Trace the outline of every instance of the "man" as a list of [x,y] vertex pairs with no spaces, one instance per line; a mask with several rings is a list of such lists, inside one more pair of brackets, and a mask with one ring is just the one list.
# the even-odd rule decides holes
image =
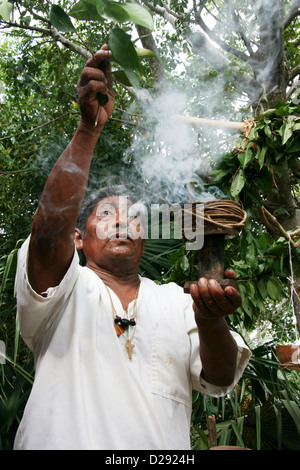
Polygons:
[[[117,188],[101,190],[95,201],[85,204],[77,225],[78,215],[84,199],[92,154],[100,134],[113,109],[114,102],[109,65],[106,77],[97,66],[112,56],[106,45],[92,59],[88,61],[78,82],[81,119],[74,137],[54,166],[46,183],[33,224],[31,235],[20,250],[17,278],[18,285],[17,298],[22,338],[33,352],[35,361],[35,381],[15,441],[15,449],[190,449],[191,394],[193,387],[205,393],[220,396],[230,391],[241,376],[250,355],[239,336],[230,333],[224,317],[234,311],[241,303],[239,292],[232,288],[222,290],[217,282],[201,279],[191,290],[191,295],[184,294],[182,288],[172,283],[160,286],[138,274],[140,260],[144,252],[143,227],[136,212],[131,213],[134,198]],[[98,105],[97,93],[107,94],[110,101],[100,109],[98,122],[95,126]],[[83,250],[87,266],[79,266],[77,252],[74,246],[74,232],[76,249]]]

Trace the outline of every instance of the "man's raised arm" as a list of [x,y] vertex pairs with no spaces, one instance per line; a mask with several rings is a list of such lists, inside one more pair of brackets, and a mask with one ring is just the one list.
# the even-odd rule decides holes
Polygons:
[[[81,112],[81,118],[75,134],[72,140],[55,164],[48,178],[40,200],[38,210],[33,222],[30,244],[28,268],[29,280],[32,287],[37,293],[43,293],[50,287],[58,285],[67,271],[74,252],[74,232],[80,208],[85,195],[91,161],[95,146],[106,122],[111,115],[114,105],[114,97],[109,63],[105,74],[98,68],[102,62],[112,57],[107,45],[103,47],[92,59],[88,60],[78,82],[79,103]],[[109,97],[108,103],[100,108],[99,116],[95,125],[98,108],[98,92]]]

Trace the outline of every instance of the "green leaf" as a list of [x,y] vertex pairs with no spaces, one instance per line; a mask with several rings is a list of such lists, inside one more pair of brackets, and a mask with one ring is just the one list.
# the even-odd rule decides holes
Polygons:
[[129,35],[119,28],[114,28],[111,32],[109,38],[109,46],[112,53],[113,59],[126,70],[138,70],[140,66],[140,63],[134,46]]
[[226,178],[228,174],[228,170],[217,169],[212,171],[211,175],[214,179],[216,181],[221,181],[225,176]]
[[293,122],[285,122],[282,126],[279,132],[282,137],[282,145],[285,145],[286,143],[290,138],[293,134]]
[[135,72],[132,70],[123,69],[124,74],[128,81],[130,86],[131,86],[137,89],[139,88],[139,79]]
[[[126,11],[123,9],[122,4],[120,4],[116,2],[111,2],[107,1],[103,4],[101,0],[100,0],[100,4],[102,4],[99,9],[97,5],[97,8],[99,14],[122,23],[129,21],[130,21],[130,19]],[[98,5],[99,0],[97,0],[96,6],[97,4]]]
[[189,268],[189,261],[186,255],[184,255],[181,260],[180,262],[180,266],[183,272],[186,272]]
[[267,137],[270,137],[268,138],[272,139],[272,133],[270,128],[267,124],[265,127],[264,125],[264,131]]
[[[124,3],[120,5],[125,12],[127,13],[128,17],[129,20],[138,25],[143,26],[149,29],[153,30],[153,20],[151,15],[149,11],[144,7],[138,4],[134,3]],[[113,3],[115,2],[109,2],[109,4]]]
[[267,295],[267,287],[263,278],[261,278],[257,284],[257,287],[263,299],[266,299]]
[[[104,2],[101,0],[96,0],[95,3],[95,5],[98,13],[101,17],[103,14],[103,13],[105,5],[106,2]],[[94,2],[92,2],[93,3],[94,5]]]
[[245,184],[246,178],[245,180],[245,175],[243,169],[240,169],[234,179],[231,188],[231,195],[234,197],[236,197],[240,192],[243,188]]
[[248,317],[252,318],[253,316],[253,311],[254,307],[252,303],[248,297],[246,296],[244,296],[242,302],[242,307],[244,311],[248,316]]
[[123,69],[121,70],[117,70],[113,72],[113,74],[116,80],[123,85],[128,86],[132,86],[135,88],[139,88],[139,79],[135,72],[131,70],[127,70]]
[[288,399],[286,400],[282,400],[282,402],[286,408],[293,419],[297,427],[298,432],[300,435],[300,416],[299,405],[293,401],[292,401]]
[[260,168],[260,170],[263,166],[265,162],[265,156],[268,149],[269,148],[265,145],[260,149],[259,145],[258,147],[257,145],[257,152],[256,157],[258,161]]
[[280,300],[282,296],[281,293],[282,286],[280,281],[276,278],[270,278],[267,283],[267,290],[269,297],[273,300]]
[[135,47],[137,54],[140,59],[147,58],[153,58],[157,56],[151,51],[151,50],[143,48]]
[[72,32],[76,31],[69,17],[60,6],[52,4],[50,10],[49,19],[51,24],[58,30],[64,32]]
[[149,29],[153,29],[153,22],[152,17],[148,10],[144,7],[140,5],[133,3],[121,3],[110,0],[96,0],[96,5],[99,15],[103,15],[118,21],[122,23],[127,22],[132,22],[135,24],[143,26]]
[[69,11],[69,15],[79,20],[99,21],[100,18],[96,7],[96,4],[92,4],[84,0],[80,0],[79,2],[74,5],[73,6]]
[[5,0],[0,0],[0,17],[2,17],[5,21],[9,21],[10,19],[10,13],[11,13],[13,9],[13,5]]
[[268,240],[265,234],[263,233],[262,233],[259,238],[259,241],[261,246],[264,251],[268,248],[269,244]]
[[123,85],[127,86],[131,86],[132,85],[130,81],[127,76],[127,75],[123,69],[121,70],[117,70],[113,71],[113,75],[116,80]]
[[248,244],[246,252],[246,260],[250,267],[254,269],[257,267],[258,261],[256,249],[254,244],[253,242]]
[[285,116],[287,115],[286,104],[284,104],[284,105],[280,107],[275,110],[276,112],[275,111],[276,116],[281,117]]
[[238,157],[239,160],[241,164],[243,169],[247,167],[247,166],[253,158],[253,154],[251,150],[249,149],[244,152],[239,154]]
[[297,153],[300,152],[300,139],[292,138],[294,139],[289,140],[286,146],[286,152],[289,154],[293,153]]

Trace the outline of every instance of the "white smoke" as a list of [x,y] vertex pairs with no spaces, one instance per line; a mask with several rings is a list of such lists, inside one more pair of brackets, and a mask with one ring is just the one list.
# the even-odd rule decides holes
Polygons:
[[[211,119],[235,120],[244,121],[252,114],[249,107],[245,118],[239,110],[243,105],[245,110],[246,96],[241,89],[240,94],[226,94],[227,82],[226,73],[216,73],[214,77],[201,81],[201,66],[204,74],[211,57],[205,56],[193,57],[193,65],[189,71],[186,63],[186,76],[185,92],[167,88],[154,98],[145,90],[140,90],[143,106],[142,113],[146,116],[144,123],[148,130],[147,132],[137,132],[133,137],[131,146],[127,153],[127,157],[134,161],[138,172],[148,190],[170,203],[221,198],[225,196],[215,188],[207,188],[204,183],[210,180],[211,168],[227,151],[232,150],[235,146],[238,133],[210,128],[194,128],[184,122],[174,119],[174,115],[185,115],[203,117]],[[256,80],[264,88],[273,80],[271,72],[280,58],[280,2],[271,0],[256,0],[250,8],[245,7],[239,18],[249,43],[248,50],[245,54],[249,56]],[[224,29],[231,33],[237,25],[230,22],[234,16],[228,9],[233,8],[231,2],[226,2],[219,8],[224,9]],[[217,68],[219,71],[231,68],[230,59],[220,52],[213,59],[221,62]]]
[[[204,186],[204,181],[209,177],[211,172],[210,153],[202,152],[201,143],[199,139],[199,129],[195,129],[190,125],[174,116],[186,114],[190,103],[187,95],[181,91],[169,90],[164,92],[154,99],[149,96],[147,100],[144,100],[143,113],[147,118],[147,131],[143,132],[138,131],[133,137],[131,145],[127,152],[127,157],[134,161],[137,172],[140,176],[145,187],[152,196],[171,204],[176,203],[193,202],[211,199],[225,197],[215,186],[209,193]],[[215,129],[213,132],[216,146],[218,146],[218,133]]]

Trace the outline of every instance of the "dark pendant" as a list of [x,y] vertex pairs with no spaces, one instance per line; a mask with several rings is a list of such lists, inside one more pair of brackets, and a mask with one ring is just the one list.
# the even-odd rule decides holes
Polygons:
[[116,316],[115,319],[115,323],[120,325],[124,330],[130,325],[134,326],[136,323],[134,318],[131,318],[130,320],[126,318],[122,318],[118,316]]

